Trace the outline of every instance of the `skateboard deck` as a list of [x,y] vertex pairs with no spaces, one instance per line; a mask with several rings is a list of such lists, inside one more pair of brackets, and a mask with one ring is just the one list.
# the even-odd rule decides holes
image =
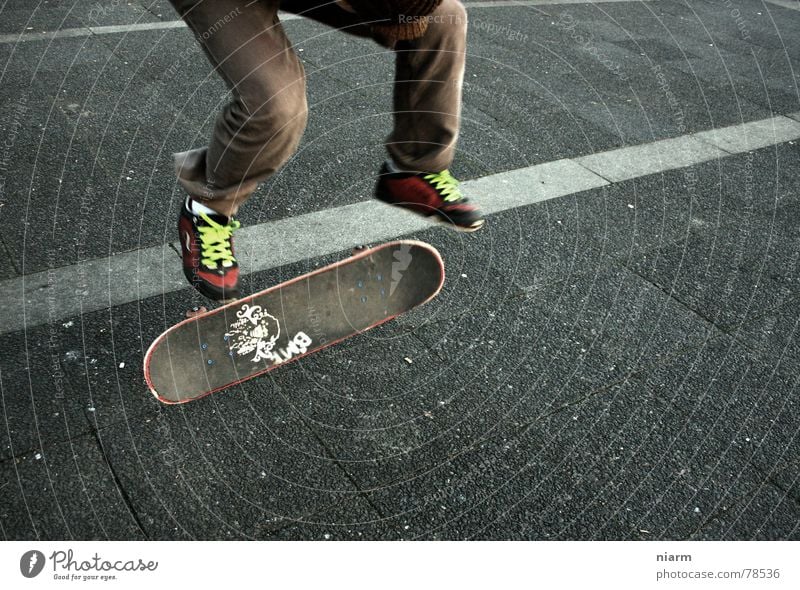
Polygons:
[[440,254],[431,246],[420,241],[402,240],[359,251],[349,258],[188,319],[167,330],[152,343],[145,356],[144,373],[147,386],[159,400],[168,404],[185,403],[219,391],[260,375],[379,325],[434,298],[443,286],[444,268]]

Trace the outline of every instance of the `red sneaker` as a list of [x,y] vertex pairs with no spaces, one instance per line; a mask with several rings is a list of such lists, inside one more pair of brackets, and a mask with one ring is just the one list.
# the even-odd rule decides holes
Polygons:
[[187,198],[182,208],[178,222],[178,227],[182,253],[184,274],[188,280],[201,294],[215,301],[227,301],[239,298],[238,284],[239,272],[238,264],[234,256],[232,233],[241,226],[239,222],[220,215],[195,214],[191,207],[191,199]]
[[396,172],[390,172],[388,166],[384,163],[375,190],[376,198],[389,204],[405,208],[425,216],[433,216],[461,231],[476,231],[484,225],[484,219],[479,208],[469,203],[467,198],[462,195],[459,189],[459,182],[446,170],[436,174]]

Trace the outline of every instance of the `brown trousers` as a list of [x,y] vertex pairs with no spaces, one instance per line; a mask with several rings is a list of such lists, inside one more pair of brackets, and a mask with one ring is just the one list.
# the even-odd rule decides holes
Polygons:
[[[232,216],[261,182],[277,171],[295,153],[306,124],[308,111],[303,66],[291,46],[278,17],[278,9],[314,19],[354,35],[371,37],[370,28],[356,16],[328,0],[170,0],[192,30],[211,62],[230,88],[233,99],[219,114],[208,146],[174,155],[176,170],[180,182],[188,193],[221,214]],[[464,6],[457,0],[443,0],[437,11],[430,16],[428,29],[424,36],[414,41],[397,43],[394,93],[394,128],[387,140],[387,150],[399,167],[407,170],[438,172],[449,167],[452,161],[460,123],[461,97],[465,58],[467,21]],[[381,44],[389,46],[383,39],[375,39]]]

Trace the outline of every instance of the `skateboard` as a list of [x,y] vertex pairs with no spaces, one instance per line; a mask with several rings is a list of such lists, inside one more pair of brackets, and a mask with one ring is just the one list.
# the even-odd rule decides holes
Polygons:
[[169,404],[185,403],[228,388],[263,374],[289,362],[295,361],[390,320],[434,298],[441,290],[444,280],[444,265],[438,251],[426,243],[410,240],[401,240],[357,251],[349,258],[209,311],[192,316],[167,330],[152,343],[144,358],[144,376],[150,391],[162,402]]

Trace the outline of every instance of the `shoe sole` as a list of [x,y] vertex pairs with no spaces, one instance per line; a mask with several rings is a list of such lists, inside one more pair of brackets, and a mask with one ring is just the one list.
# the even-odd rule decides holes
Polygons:
[[466,233],[470,233],[475,232],[481,229],[485,224],[485,220],[483,219],[477,221],[470,226],[461,226],[448,221],[444,219],[437,215],[433,215],[439,223],[447,226],[459,232]]
[[467,226],[459,225],[453,222],[442,213],[437,210],[431,213],[423,213],[416,210],[411,207],[398,204],[385,199],[378,195],[375,195],[376,200],[396,208],[404,210],[425,218],[430,219],[457,231],[464,233],[471,233],[477,231],[483,227],[485,223],[485,219],[480,219]]
[[184,268],[184,275],[189,283],[195,290],[208,299],[215,302],[224,304],[238,300],[240,296],[238,289],[232,292],[226,294],[224,291],[216,290],[205,283],[193,281],[193,275],[190,269]]

